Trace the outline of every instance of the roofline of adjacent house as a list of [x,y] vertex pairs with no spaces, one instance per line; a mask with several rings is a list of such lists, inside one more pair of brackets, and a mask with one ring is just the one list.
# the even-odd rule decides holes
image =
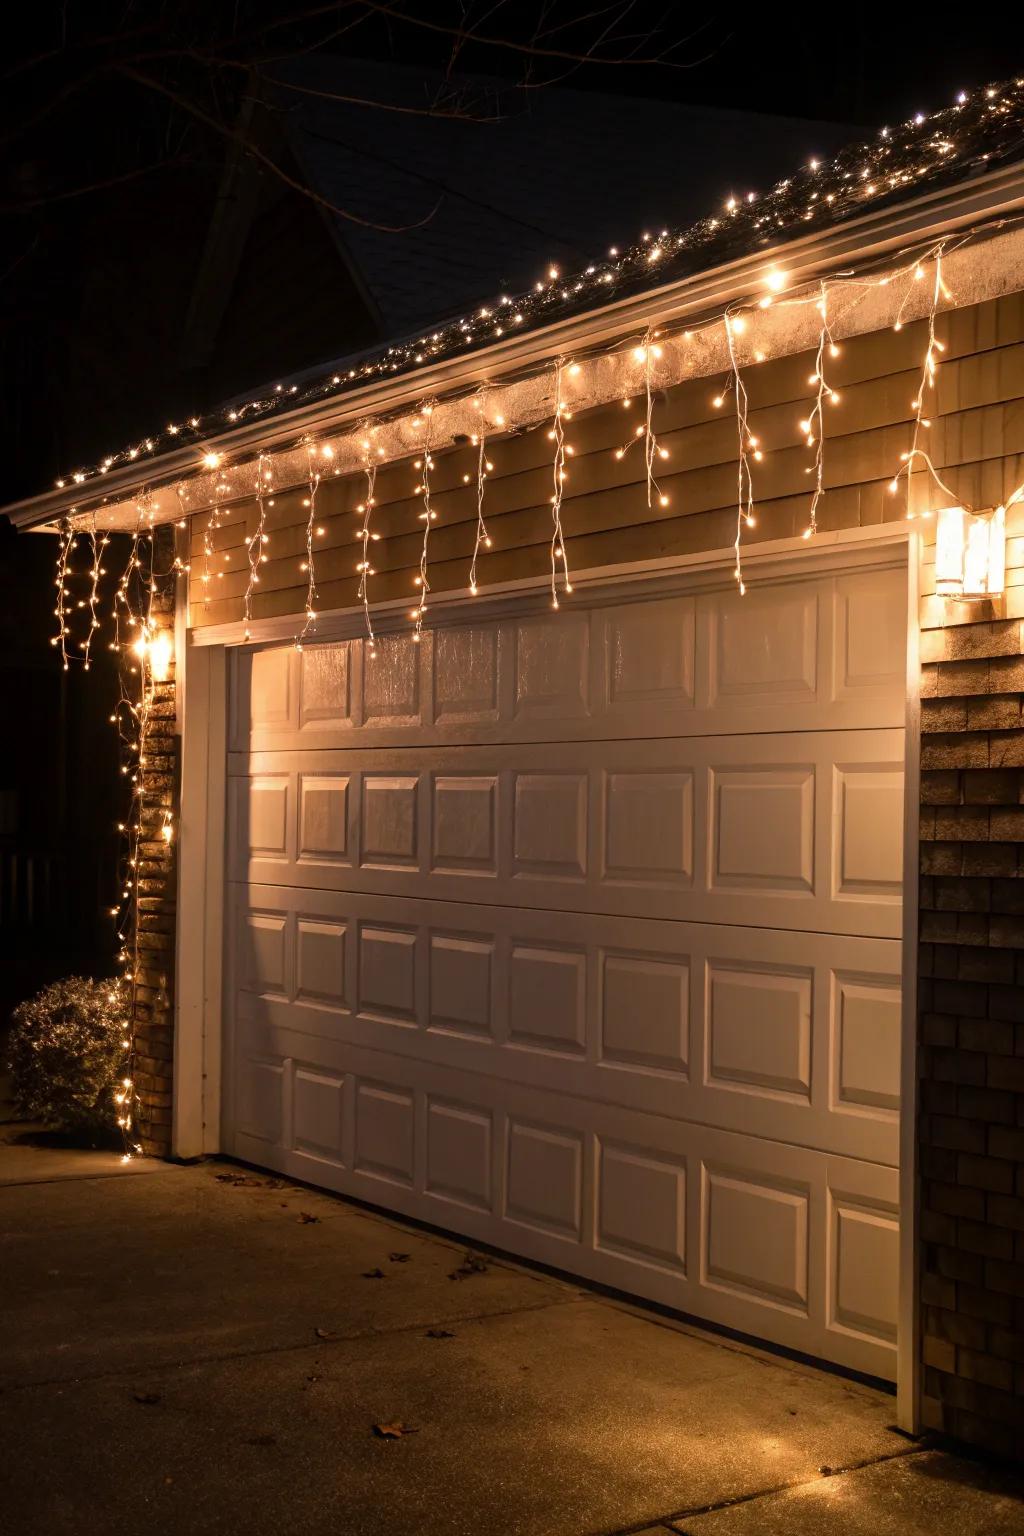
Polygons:
[[652,319],[665,323],[720,310],[751,295],[764,271],[784,258],[791,288],[855,259],[862,267],[901,247],[916,246],[980,223],[996,229],[1001,218],[1024,210],[1024,161],[849,221],[833,229],[786,241],[655,288],[646,288],[603,306],[571,315],[542,327],[316,403],[299,406],[107,474],[96,487],[69,486],[17,501],[1,509],[19,530],[49,524],[71,513],[113,506],[146,488],[152,490],[202,471],[200,450],[234,460],[315,434],[396,411],[435,396],[458,393],[507,372],[524,371],[555,356],[582,351],[649,325]]

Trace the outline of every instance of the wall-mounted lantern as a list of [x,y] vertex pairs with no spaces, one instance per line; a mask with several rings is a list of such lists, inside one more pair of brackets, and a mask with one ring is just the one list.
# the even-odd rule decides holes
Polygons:
[[935,565],[936,595],[957,598],[976,599],[1002,594],[1005,584],[1005,509],[1001,506],[986,514],[972,514],[957,505],[938,510]]

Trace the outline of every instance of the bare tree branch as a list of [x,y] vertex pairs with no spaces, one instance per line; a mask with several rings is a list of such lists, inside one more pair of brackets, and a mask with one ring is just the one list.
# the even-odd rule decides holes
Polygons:
[[129,65],[117,65],[117,72],[146,90],[161,94],[225,139],[240,145],[249,154],[285,184],[337,216],[356,224],[390,233],[402,233],[425,226],[434,217],[443,199],[439,198],[432,209],[421,219],[405,225],[389,225],[359,215],[330,201],[305,183],[292,176],[245,134],[225,124],[186,97],[159,80]]

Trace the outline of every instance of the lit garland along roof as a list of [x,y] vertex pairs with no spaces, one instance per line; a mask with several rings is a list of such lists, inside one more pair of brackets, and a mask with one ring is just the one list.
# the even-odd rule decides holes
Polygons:
[[504,296],[398,344],[305,375],[300,381],[275,384],[245,400],[168,427],[142,441],[57,481],[58,488],[89,483],[113,469],[142,463],[190,442],[199,443],[244,422],[272,418],[303,405],[316,404],[389,378],[413,374],[419,367],[472,351],[504,337],[539,330],[550,323],[607,304],[611,296],[621,297],[698,273],[816,229],[827,230],[856,215],[883,209],[919,194],[957,185],[1024,157],[1024,78],[960,93],[954,105],[929,114],[919,113],[896,128],[883,127],[872,139],[851,144],[831,159],[813,160],[767,192],[731,195],[721,208],[686,228],[647,233],[633,246],[612,247],[605,258],[571,274],[550,267],[529,292]]

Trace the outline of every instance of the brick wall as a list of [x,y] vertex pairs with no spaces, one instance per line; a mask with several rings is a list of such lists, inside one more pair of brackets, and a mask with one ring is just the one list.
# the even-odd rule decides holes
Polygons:
[[[145,1154],[168,1156],[171,1135],[174,1011],[173,983],[176,910],[176,838],[169,843],[163,837],[164,812],[171,809],[177,831],[179,739],[177,733],[174,669],[166,682],[154,683],[143,772],[144,796],[139,848],[138,953],[139,959],[134,1011],[135,1071],[138,1138]],[[174,631],[174,592],[154,595],[152,611],[156,626]],[[156,537],[167,547],[156,551],[158,566],[166,569],[173,556],[172,529],[161,529]]]
[[[920,980],[920,1066],[921,1282],[924,1424],[1003,1455],[1024,1456],[1024,802],[1024,650],[1021,619],[996,619],[976,607],[922,633]],[[1017,607],[1011,590],[1001,609]]]

